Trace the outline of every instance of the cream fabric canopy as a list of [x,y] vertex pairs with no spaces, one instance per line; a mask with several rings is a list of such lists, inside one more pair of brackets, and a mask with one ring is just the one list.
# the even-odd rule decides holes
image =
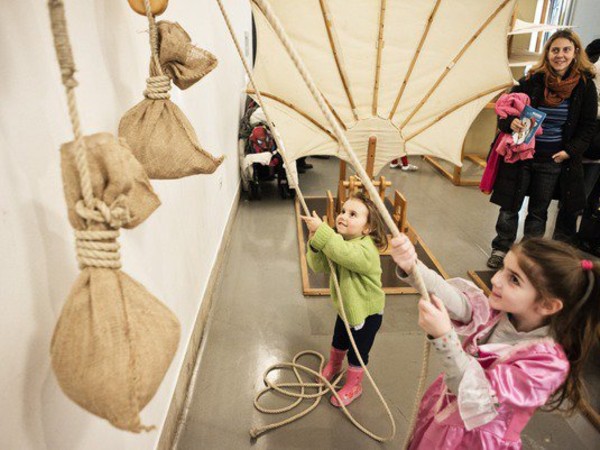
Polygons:
[[[347,134],[348,139],[364,167],[366,163],[369,136],[377,136],[377,144],[374,175],[388,162],[401,155],[434,155],[460,166],[463,140],[472,122],[485,105],[497,94],[514,83],[507,61],[507,35],[515,0],[301,0],[272,0],[271,4],[323,95]],[[254,76],[275,124],[284,140],[289,159],[312,155],[334,155],[342,159],[346,157],[288,55],[257,5],[252,5],[257,27],[257,56]]]

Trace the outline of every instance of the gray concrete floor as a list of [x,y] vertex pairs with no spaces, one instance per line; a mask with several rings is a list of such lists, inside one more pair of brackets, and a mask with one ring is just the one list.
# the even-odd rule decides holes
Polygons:
[[[403,441],[414,398],[422,357],[423,338],[416,323],[416,296],[388,296],[383,325],[374,346],[369,367],[395,418],[398,430],[394,440],[382,445],[361,434],[337,409],[324,400],[308,417],[251,441],[248,431],[251,427],[279,421],[279,417],[267,416],[253,409],[253,398],[262,387],[262,374],[267,367],[277,362],[290,361],[296,353],[308,349],[328,353],[335,313],[327,298],[302,296],[293,202],[280,200],[273,184],[265,186],[263,201],[241,201],[224,267],[202,346],[196,384],[186,421],[177,443],[178,450],[205,449],[398,449]],[[476,188],[454,186],[418,157],[410,160],[420,166],[420,171],[413,174],[385,168],[383,172],[408,199],[408,218],[450,276],[467,277],[467,270],[484,269],[498,209]],[[585,449],[600,448],[600,434],[580,415],[567,420],[556,414],[538,413],[524,431],[524,449]],[[324,195],[325,189],[335,190],[338,174],[337,159],[323,160],[309,158],[315,167],[299,177],[305,195]],[[363,396],[349,407],[356,418],[378,434],[387,435],[389,427],[386,414],[371,387],[366,384]],[[429,380],[435,378],[441,369],[433,356],[430,363]],[[480,173],[477,168],[467,167],[464,172],[467,176]],[[282,404],[276,398],[270,404]]]

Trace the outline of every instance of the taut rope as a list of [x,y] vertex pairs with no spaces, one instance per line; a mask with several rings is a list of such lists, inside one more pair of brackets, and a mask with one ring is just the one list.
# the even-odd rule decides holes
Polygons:
[[[119,245],[116,241],[119,236],[119,228],[130,220],[130,215],[122,195],[118,197],[112,205],[108,205],[100,199],[94,197],[85,141],[81,129],[74,89],[78,83],[74,78],[75,66],[69,38],[63,0],[49,0],[48,5],[55,48],[61,72],[62,82],[66,90],[68,109],[74,135],[76,167],[78,171],[83,200],[78,201],[75,208],[76,212],[86,222],[86,228],[98,224],[107,224],[109,230],[75,230],[77,255],[80,268],[91,267],[117,269],[121,268]],[[138,371],[136,358],[132,355],[129,361],[131,377],[131,395],[135,405],[139,397],[136,382]],[[131,337],[131,329],[126,305],[123,304],[127,335]],[[156,427],[139,425],[139,430],[150,431]]]
[[[338,400],[345,415],[362,431],[374,439],[381,442],[393,439],[396,429],[395,423],[389,408],[360,355],[353,338],[343,305],[339,284],[333,263],[328,260],[330,270],[336,290],[340,296],[340,307],[342,318],[352,346],[367,377],[374,388],[388,415],[392,426],[392,432],[385,438],[374,434],[358,423],[343,405],[333,386],[319,374],[323,363],[323,357],[316,352],[302,352],[295,356],[293,362],[274,365],[266,371],[264,378],[267,389],[259,393],[255,401],[255,406],[262,411],[258,404],[258,399],[267,391],[272,389],[298,399],[290,406],[280,411],[287,411],[299,404],[302,398],[316,398],[315,402],[306,410],[286,420],[260,428],[253,428],[250,432],[251,436],[255,437],[267,431],[287,424],[304,416],[319,404],[321,396],[330,391]],[[254,0],[260,8],[278,36],[327,120],[331,126],[338,141],[346,152],[359,176],[394,237],[401,235],[369,177],[357,158],[340,127],[337,123],[330,109],[326,104],[278,20],[265,0]],[[277,129],[273,123],[241,49],[221,0],[217,1],[237,50],[266,118],[286,167],[289,167],[284,146]],[[301,394],[284,391],[266,379],[269,372],[283,368],[292,368],[299,383],[287,384],[287,387],[301,387]],[[413,413],[404,446],[408,443],[415,420],[426,377],[429,352],[430,348],[429,343],[425,339],[423,362]],[[316,395],[305,395],[303,389],[320,386],[319,384],[303,383],[298,373],[297,368],[319,378],[328,388],[325,392],[320,388]],[[296,363],[297,359],[305,354],[311,354],[321,358],[319,373]],[[296,191],[305,215],[311,215],[295,177],[290,177],[292,186]],[[425,299],[429,300],[429,295],[418,272],[414,271],[418,290]],[[274,410],[265,410],[269,413],[281,412]]]
[[76,70],[69,38],[63,0],[49,0],[48,4],[56,53],[60,68],[62,81],[66,91],[69,116],[71,121],[75,145],[75,158],[83,200],[79,200],[76,205],[76,213],[85,221],[88,226],[94,223],[106,223],[110,229],[105,231],[91,230],[76,230],[76,239],[77,257],[81,268],[89,266],[96,267],[113,268],[117,269],[121,267],[119,249],[119,244],[115,241],[119,236],[118,228],[129,221],[130,217],[126,206],[122,205],[122,199],[118,198],[113,205],[108,206],[101,199],[94,198],[85,142],[82,134],[81,127],[74,89],[78,84],[74,77]]

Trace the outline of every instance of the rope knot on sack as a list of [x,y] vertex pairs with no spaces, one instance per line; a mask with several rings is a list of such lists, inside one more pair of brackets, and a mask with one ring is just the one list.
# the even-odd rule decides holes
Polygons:
[[125,204],[126,196],[122,194],[109,206],[99,198],[93,198],[90,206],[87,206],[84,200],[80,200],[76,203],[75,208],[76,213],[83,219],[87,221],[99,223],[104,223],[108,225],[113,229],[117,229],[128,223],[131,219],[129,210]]
[[160,99],[169,99],[170,97],[169,91],[171,88],[171,82],[169,76],[165,75],[158,75],[156,76],[152,76],[146,79],[146,86],[147,88],[144,92],[145,97],[151,99],[155,100]]
[[121,269],[120,252],[119,254],[120,245],[116,240],[119,236],[119,230],[94,231],[88,230],[75,230],[76,241],[77,259],[79,263],[79,268],[92,267],[117,269]]

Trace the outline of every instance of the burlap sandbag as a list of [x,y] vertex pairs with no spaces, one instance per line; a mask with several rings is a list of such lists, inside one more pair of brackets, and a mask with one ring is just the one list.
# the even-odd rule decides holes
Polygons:
[[[155,394],[176,351],[180,333],[178,320],[169,309],[148,292],[142,285],[117,268],[96,267],[86,259],[79,258],[82,270],[74,284],[59,317],[51,343],[52,366],[60,386],[68,397],[90,412],[106,419],[116,427],[134,432],[150,429],[141,424],[139,413]],[[94,198],[110,208],[110,217],[83,220],[80,180],[75,160],[75,145],[71,143],[62,146],[61,154],[64,189],[69,211],[69,219],[74,229],[116,234],[118,227],[132,228],[146,219],[161,204],[153,191],[143,169],[124,144],[108,133],[99,133],[84,138]],[[93,244],[118,245],[115,238],[89,240]],[[83,250],[78,242],[78,255]]]
[[201,148],[192,125],[182,111],[168,99],[160,100],[145,99],[125,113],[120,122],[119,129],[119,135],[125,139],[131,148],[134,155],[142,165],[151,179],[174,179],[199,174],[209,174],[214,172],[223,160],[223,156],[216,158]]
[[[140,162],[151,179],[174,179],[192,175],[213,173],[223,161],[223,156],[216,158],[201,147],[193,127],[185,115],[169,98],[170,81],[171,77],[186,88],[193,78],[207,73],[211,65],[205,66],[206,59],[199,56],[198,49],[192,51],[185,41],[190,38],[178,24],[164,23],[159,28],[164,32],[163,39],[164,43],[158,46],[165,56],[152,59],[150,66],[150,77],[147,81],[147,88],[144,92],[146,98],[125,113],[119,124],[119,136],[125,138],[135,156]],[[178,58],[193,63],[189,68],[178,62]]]
[[73,401],[88,411],[107,420],[117,428],[137,433],[151,428],[142,425],[139,414],[155,394],[176,351],[180,335],[180,327],[177,319],[169,309],[153,296],[140,284],[120,270],[91,267],[82,270],[70,292],[54,331],[51,347],[52,366],[62,390]]
[[183,90],[188,88],[198,81],[215,68],[218,62],[215,56],[209,52],[192,44],[191,39],[187,32],[177,23],[166,21],[160,21],[157,23],[158,31],[159,47],[158,52],[159,56],[159,60],[164,72],[171,78],[176,86]]
[[[154,191],[143,168],[134,156],[124,140],[118,139],[111,134],[104,132],[84,137],[87,151],[87,160],[90,172],[94,197],[101,199],[109,206],[117,202],[128,209],[130,218],[128,222],[118,225],[129,229],[134,228],[146,219],[161,203]],[[85,230],[85,221],[76,213],[76,203],[82,198],[80,178],[75,162],[74,143],[70,142],[61,146],[61,163],[64,191],[67,203],[69,220],[74,229]],[[106,224],[92,225],[92,229],[108,229]]]

